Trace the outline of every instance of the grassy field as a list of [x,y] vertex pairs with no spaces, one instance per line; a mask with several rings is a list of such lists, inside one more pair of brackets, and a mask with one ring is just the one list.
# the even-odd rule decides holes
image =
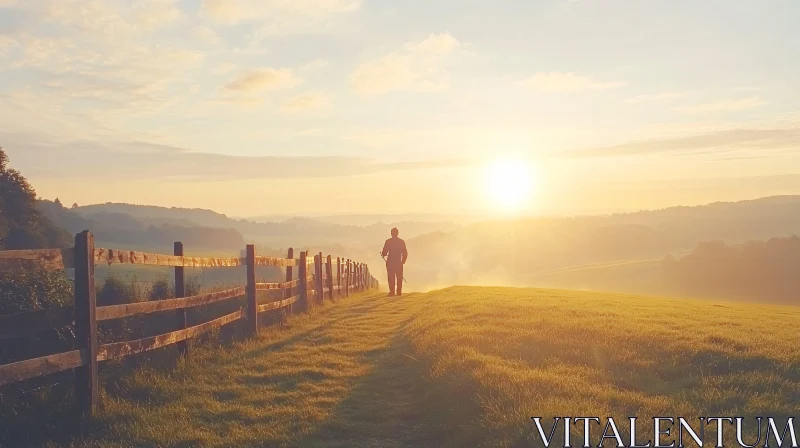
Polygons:
[[[635,416],[763,416],[784,417],[794,414],[800,401],[800,308],[669,299],[556,290],[466,287],[453,288],[395,298],[371,295],[345,299],[309,315],[293,317],[286,326],[267,329],[258,339],[223,347],[198,348],[191,359],[167,373],[145,368],[125,379],[105,379],[104,413],[89,425],[89,438],[75,441],[74,446],[126,447],[131,446],[218,447],[226,446],[347,447],[507,447],[540,446],[530,416],[612,416],[619,421]],[[652,427],[643,429],[642,439],[652,438]]]

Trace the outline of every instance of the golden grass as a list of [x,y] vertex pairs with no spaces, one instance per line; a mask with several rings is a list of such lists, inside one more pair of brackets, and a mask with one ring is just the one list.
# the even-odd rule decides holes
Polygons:
[[[406,330],[416,353],[432,361],[432,377],[465,385],[481,409],[475,423],[474,439],[484,446],[515,446],[521,442],[533,443],[534,431],[529,417],[580,416],[614,417],[618,422],[632,415],[649,419],[655,416],[757,416],[791,416],[800,402],[800,329],[796,326],[800,313],[797,307],[735,304],[554,290],[498,288],[451,288],[426,294],[424,310]],[[652,427],[642,435],[652,438]]]
[[800,401],[800,330],[797,326],[800,310],[794,307],[735,304],[539,289],[457,287],[396,298],[371,295],[341,300],[312,314],[290,318],[288,327],[267,329],[258,339],[223,347],[199,348],[170,374],[144,368],[112,389],[123,391],[106,395],[103,415],[91,423],[91,436],[75,446],[285,446],[300,447],[537,446],[530,416],[613,416],[619,421],[635,415],[647,419],[653,416],[790,416]]

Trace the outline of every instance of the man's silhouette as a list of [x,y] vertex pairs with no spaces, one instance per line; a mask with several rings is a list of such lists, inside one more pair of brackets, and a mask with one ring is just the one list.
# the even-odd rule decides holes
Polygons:
[[408,257],[408,252],[404,240],[398,238],[399,232],[397,228],[392,228],[391,233],[392,237],[385,242],[382,252],[382,256],[386,258],[386,262],[388,277],[388,282],[390,291],[389,296],[402,295],[403,278],[403,267]]

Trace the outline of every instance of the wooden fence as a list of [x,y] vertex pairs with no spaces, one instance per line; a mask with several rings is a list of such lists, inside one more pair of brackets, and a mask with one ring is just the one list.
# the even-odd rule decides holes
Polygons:
[[[272,310],[291,309],[294,303],[301,310],[307,310],[327,298],[347,297],[352,293],[378,288],[378,282],[370,273],[367,265],[347,259],[327,257],[300,252],[299,258],[294,258],[293,248],[288,250],[287,258],[257,256],[253,245],[246,246],[246,257],[223,258],[193,257],[184,256],[182,243],[175,243],[174,255],[166,255],[99,248],[95,248],[92,233],[85,231],[76,235],[74,248],[18,251],[0,251],[0,270],[23,269],[57,270],[74,268],[74,306],[0,316],[0,338],[34,337],[38,332],[74,325],[78,349],[66,352],[0,365],[0,385],[75,368],[75,394],[77,411],[90,415],[96,412],[99,400],[98,363],[176,344],[182,356],[189,354],[186,340],[239,320],[245,320],[249,335],[256,335],[259,330],[259,313]],[[119,264],[150,265],[174,267],[175,298],[109,306],[96,306],[95,264]],[[129,341],[98,345],[97,322],[165,311],[174,311],[178,331]],[[184,267],[230,267],[247,266],[246,285],[221,291],[185,297]],[[246,296],[246,307],[195,326],[187,326],[186,312],[188,308],[231,300]],[[256,283],[255,266],[286,267],[286,281],[278,283]],[[256,292],[281,290],[281,299],[260,303]]]

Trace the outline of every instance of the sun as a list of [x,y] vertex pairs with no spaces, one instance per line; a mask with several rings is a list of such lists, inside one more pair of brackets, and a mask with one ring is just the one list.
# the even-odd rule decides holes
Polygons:
[[533,189],[533,175],[530,165],[524,161],[507,159],[493,161],[485,166],[485,191],[493,208],[504,211],[519,211],[527,206]]

